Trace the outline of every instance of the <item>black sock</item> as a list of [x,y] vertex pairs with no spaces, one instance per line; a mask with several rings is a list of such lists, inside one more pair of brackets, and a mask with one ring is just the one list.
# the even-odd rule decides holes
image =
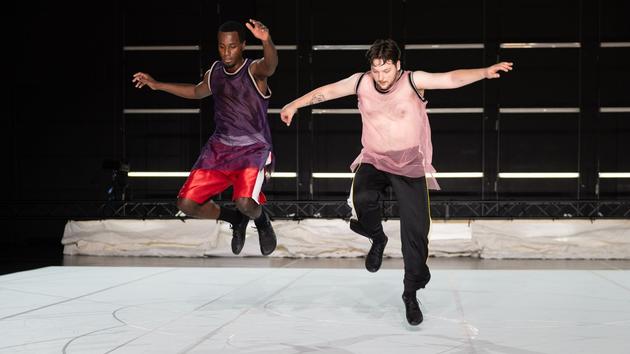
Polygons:
[[263,228],[267,227],[270,223],[269,219],[267,215],[264,211],[265,210],[261,210],[261,214],[258,218],[254,219],[254,222],[257,228]]
[[221,206],[220,209],[220,213],[218,219],[218,220],[222,220],[230,223],[234,225],[238,224],[242,219],[243,215],[240,211]]

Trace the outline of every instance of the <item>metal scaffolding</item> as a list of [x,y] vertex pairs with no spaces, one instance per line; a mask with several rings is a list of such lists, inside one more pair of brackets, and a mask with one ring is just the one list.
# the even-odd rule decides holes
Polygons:
[[[518,218],[526,219],[533,218],[559,219],[564,218],[586,218],[590,219],[607,218],[630,218],[630,200],[561,201],[445,201],[431,201],[431,215],[433,219],[443,220],[454,219],[501,218],[507,219]],[[4,219],[159,219],[185,218],[186,216],[178,211],[175,200],[149,201],[84,201],[2,202],[0,216]],[[351,210],[345,201],[270,201],[264,206],[272,218],[301,220],[307,218],[350,218]],[[382,201],[383,219],[399,217],[397,201]],[[217,202],[223,205],[232,205],[228,202]]]

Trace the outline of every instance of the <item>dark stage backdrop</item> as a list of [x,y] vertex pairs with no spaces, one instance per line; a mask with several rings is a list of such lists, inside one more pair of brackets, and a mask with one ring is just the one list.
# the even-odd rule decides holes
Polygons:
[[[159,80],[196,83],[216,58],[216,29],[225,20],[259,19],[269,27],[280,54],[279,68],[269,82],[273,92],[270,117],[279,172],[294,172],[297,177],[271,179],[266,188],[270,200],[299,200],[344,199],[352,180],[346,178],[313,178],[313,173],[345,172],[360,149],[361,122],[357,112],[337,109],[357,109],[355,96],[302,109],[291,128],[281,124],[277,110],[292,99],[316,87],[368,69],[363,52],[375,39],[392,37],[405,47],[403,67],[434,72],[486,66],[502,59],[515,62],[515,70],[498,80],[479,82],[457,90],[427,91],[434,144],[434,165],[440,173],[483,172],[483,177],[441,178],[442,191],[432,193],[432,199],[616,199],[630,196],[630,178],[600,178],[600,173],[630,172],[630,89],[630,46],[630,6],[627,1],[512,0],[442,1],[387,0],[372,4],[356,1],[154,1],[143,0],[71,4],[39,1],[22,3],[5,16],[4,31],[14,45],[10,55],[13,64],[4,68],[14,81],[5,97],[3,140],[8,147],[4,178],[8,178],[5,201],[107,199],[113,170],[103,167],[104,160],[127,161],[132,172],[185,172],[193,165],[200,148],[212,132],[212,99],[190,101],[147,89],[135,90],[130,82],[132,73],[146,70]],[[173,199],[185,178],[139,178],[130,178],[126,199]],[[556,172],[577,174],[578,178],[501,178],[502,173]],[[254,46],[245,55],[255,58],[262,52]],[[523,48],[515,43],[534,43],[533,48]],[[247,44],[260,45],[251,35]],[[229,191],[219,198],[229,199]]]

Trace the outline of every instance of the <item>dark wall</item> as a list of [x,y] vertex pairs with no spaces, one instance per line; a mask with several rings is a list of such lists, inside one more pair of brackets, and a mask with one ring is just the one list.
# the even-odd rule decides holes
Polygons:
[[71,4],[41,1],[37,2],[19,3],[10,21],[12,29],[4,34],[14,38],[16,55],[11,66],[4,68],[15,77],[11,87],[13,111],[5,117],[5,126],[10,123],[10,152],[12,159],[12,180],[4,198],[12,200],[68,200],[103,199],[110,175],[100,167],[104,158],[119,156],[122,137],[117,129],[120,101],[120,30],[117,16],[118,8],[110,3]]
[[60,263],[61,255],[60,240],[66,220],[53,217],[64,207],[65,201],[105,199],[111,176],[110,172],[102,169],[103,159],[119,157],[122,137],[118,128],[121,103],[121,28],[116,2],[78,3],[30,1],[3,5],[1,26],[4,46],[3,55],[4,63],[2,76],[5,80],[2,109],[3,192],[1,198],[0,231],[0,273]]
[[[217,57],[215,31],[223,20],[257,18],[269,26],[276,45],[297,45],[297,50],[280,50],[280,66],[269,82],[274,94],[269,107],[278,109],[294,98],[318,86],[368,69],[361,50],[313,51],[312,45],[369,45],[377,38],[391,37],[403,44],[483,43],[482,49],[406,50],[404,68],[437,71],[486,66],[500,60],[515,61],[515,71],[496,81],[479,82],[462,89],[426,92],[430,108],[480,107],[485,113],[430,114],[433,133],[435,167],[442,172],[485,172],[482,179],[442,179],[443,190],[432,195],[433,199],[558,198],[566,199],[625,198],[630,194],[630,179],[597,179],[597,172],[630,172],[630,113],[599,113],[599,107],[629,107],[630,48],[600,48],[599,42],[630,42],[629,5],[623,1],[499,1],[436,2],[389,0],[379,2],[377,7],[356,1],[217,1],[160,2],[144,1],[78,4],[39,2],[18,5],[7,32],[16,42],[17,55],[8,72],[15,82],[5,104],[5,142],[12,167],[6,199],[13,201],[106,199],[112,171],[102,168],[104,159],[127,160],[133,171],[187,171],[194,162],[200,147],[212,133],[212,100],[189,101],[158,92],[132,89],[131,73],[145,70],[161,80],[196,83]],[[347,179],[311,179],[311,172],[348,172],[348,166],[360,149],[360,119],[358,115],[314,114],[302,108],[295,124],[288,128],[282,125],[277,114],[269,114],[278,161],[277,172],[298,172],[298,179],[272,179],[266,188],[271,199],[343,199],[351,182]],[[127,198],[173,198],[184,180],[180,178],[160,179],[131,178]],[[581,179],[497,180],[497,172],[581,172]],[[541,114],[502,114],[500,107],[578,107],[581,113]],[[578,42],[581,48],[543,49],[505,49],[499,44],[508,42]],[[123,114],[123,108],[200,108],[201,114]],[[200,46],[196,51],[128,51],[124,46],[157,46]],[[316,108],[356,108],[356,96],[323,103]],[[260,44],[250,37],[249,44]]]

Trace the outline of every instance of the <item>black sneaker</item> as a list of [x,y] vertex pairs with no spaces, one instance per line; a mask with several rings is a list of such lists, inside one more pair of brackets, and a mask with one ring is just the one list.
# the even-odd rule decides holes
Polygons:
[[374,240],[376,239],[371,239],[372,245],[366,257],[365,264],[366,269],[370,272],[375,272],[379,270],[381,265],[384,251],[388,241],[388,238],[384,234],[382,239]]
[[402,299],[405,306],[406,314],[406,318],[409,324],[415,326],[419,325],[423,320],[423,315],[420,308],[418,301],[415,295],[408,295],[403,293]]
[[235,225],[231,225],[233,230],[232,233],[233,237],[231,243],[232,251],[236,256],[240,253],[244,245],[246,236],[246,232],[249,219],[246,215],[242,215],[241,221]]
[[266,256],[272,253],[275,249],[277,245],[277,241],[276,237],[275,232],[271,224],[266,227],[262,228],[258,228],[259,239],[261,254]]
[[259,237],[259,242],[261,253],[262,255],[266,256],[272,253],[275,249],[277,245],[277,240],[276,235],[268,216],[263,210],[261,216],[257,219],[255,221]]

